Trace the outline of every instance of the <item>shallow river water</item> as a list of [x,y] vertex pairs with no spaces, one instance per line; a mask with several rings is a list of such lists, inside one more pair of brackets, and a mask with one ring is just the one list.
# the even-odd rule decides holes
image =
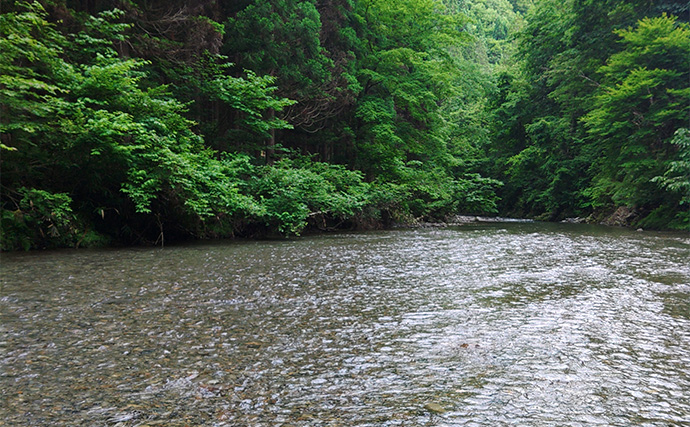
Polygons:
[[690,425],[690,236],[577,225],[506,223],[470,225],[454,228],[335,234],[280,241],[201,243],[167,248],[89,250],[2,254],[0,273],[0,426],[427,426],[567,426]]

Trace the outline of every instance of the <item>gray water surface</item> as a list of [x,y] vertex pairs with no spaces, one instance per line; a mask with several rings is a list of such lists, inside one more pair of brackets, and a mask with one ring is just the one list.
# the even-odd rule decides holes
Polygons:
[[[567,426],[690,425],[690,235],[637,232],[620,229],[560,224],[479,224],[455,228],[336,234],[281,241],[208,243],[158,249],[86,250],[2,255],[0,286],[0,426],[84,425],[89,426],[464,426],[539,425]],[[429,403],[440,405],[446,412],[431,414]]]

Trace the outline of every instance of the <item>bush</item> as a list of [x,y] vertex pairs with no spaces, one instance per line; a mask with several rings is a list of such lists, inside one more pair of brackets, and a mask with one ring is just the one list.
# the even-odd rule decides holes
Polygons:
[[247,183],[247,194],[251,194],[263,208],[262,221],[270,228],[285,234],[299,235],[307,226],[309,217],[317,215],[342,221],[351,218],[362,210],[369,203],[369,186],[363,182],[361,173],[348,170],[341,166],[309,161],[304,159],[294,160],[284,159],[274,165],[265,166],[259,169],[259,175]]
[[2,250],[8,250],[57,247],[64,246],[74,246],[79,240],[79,227],[70,205],[72,201],[68,194],[62,193],[52,194],[43,190],[20,188],[18,194],[21,198],[16,205],[16,210],[2,209],[1,217],[2,233],[0,239]]

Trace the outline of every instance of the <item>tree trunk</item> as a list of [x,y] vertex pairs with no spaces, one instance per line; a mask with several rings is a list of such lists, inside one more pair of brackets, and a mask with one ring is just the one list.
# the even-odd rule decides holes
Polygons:
[[[276,132],[274,128],[270,128],[270,135],[266,142],[265,149],[266,164],[271,165],[275,160],[275,152],[276,136]],[[275,111],[272,107],[267,112],[267,120],[272,121],[275,117]]]

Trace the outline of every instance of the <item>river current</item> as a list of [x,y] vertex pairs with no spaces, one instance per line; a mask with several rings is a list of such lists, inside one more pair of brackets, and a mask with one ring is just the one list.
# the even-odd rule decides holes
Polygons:
[[496,223],[440,228],[318,235],[291,240],[205,243],[159,248],[80,250],[2,254],[0,268],[0,426],[502,426],[670,426],[690,425],[690,236],[568,224]]

